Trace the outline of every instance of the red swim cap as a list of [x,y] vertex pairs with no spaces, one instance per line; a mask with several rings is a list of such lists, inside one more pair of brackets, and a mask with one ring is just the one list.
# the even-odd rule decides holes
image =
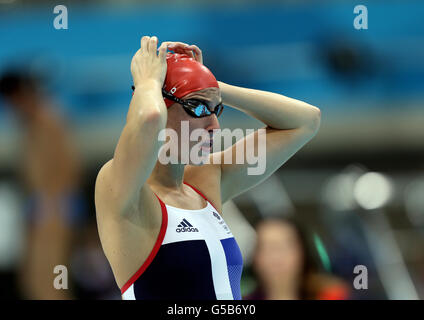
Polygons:
[[[163,89],[179,98],[181,98],[190,93],[196,91],[211,87],[215,87],[219,88],[218,82],[212,73],[207,67],[185,54],[171,53],[167,53],[167,72]],[[168,109],[174,102],[164,97],[165,103]]]

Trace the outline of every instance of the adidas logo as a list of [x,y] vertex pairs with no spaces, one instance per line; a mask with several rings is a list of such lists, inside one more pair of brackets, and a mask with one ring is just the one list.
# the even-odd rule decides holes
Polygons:
[[181,232],[198,232],[200,231],[196,228],[195,228],[184,218],[178,226],[177,225],[176,232],[180,233]]

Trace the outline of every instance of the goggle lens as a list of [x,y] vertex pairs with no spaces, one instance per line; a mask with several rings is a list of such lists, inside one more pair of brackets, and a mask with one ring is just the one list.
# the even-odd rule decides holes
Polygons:
[[223,105],[221,104],[215,107],[214,112],[211,112],[208,107],[204,102],[196,100],[188,100],[188,105],[193,108],[192,109],[193,113],[198,117],[202,117],[212,115],[210,114],[215,113],[218,118],[221,114],[223,110]]

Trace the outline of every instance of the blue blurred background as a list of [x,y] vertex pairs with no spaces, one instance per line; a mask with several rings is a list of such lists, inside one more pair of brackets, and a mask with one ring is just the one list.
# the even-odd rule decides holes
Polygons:
[[[180,41],[201,47],[205,63],[218,80],[235,85],[280,93],[318,106],[322,112],[321,131],[311,142],[290,160],[267,182],[235,200],[230,210],[239,210],[253,232],[255,222],[277,211],[284,215],[296,215],[319,235],[325,249],[321,261],[328,259],[328,271],[348,283],[351,298],[364,299],[422,299],[424,295],[424,173],[424,2],[418,0],[362,1],[167,1],[61,1],[68,8],[68,30],[56,30],[53,26],[55,1],[0,0],[0,74],[11,67],[24,68],[30,74],[42,76],[44,89],[59,104],[58,111],[69,125],[82,162],[84,177],[81,189],[87,202],[84,213],[92,224],[94,218],[93,189],[97,171],[111,156],[124,124],[131,95],[130,61],[144,35],[156,35],[160,41]],[[18,165],[21,130],[5,101],[0,99],[0,198],[4,205],[2,230],[9,230],[0,253],[4,277],[20,298],[15,271],[25,244],[25,219],[13,219],[24,210],[19,208],[25,196],[19,183]],[[85,244],[80,244],[73,254],[76,298],[119,298],[108,265],[100,258],[97,268],[84,265],[80,256]],[[221,127],[257,128],[261,123],[227,107]],[[354,265],[366,265],[369,270],[369,290],[355,290],[352,286]],[[247,294],[255,289],[254,275],[249,273],[249,257],[255,245],[248,238],[245,242],[246,271],[243,276],[243,293]],[[355,30],[353,8],[360,3],[368,8],[368,30]],[[106,274],[89,288],[84,287],[85,279],[104,270]],[[366,206],[369,197],[379,205]],[[276,203],[269,208],[264,198]]]

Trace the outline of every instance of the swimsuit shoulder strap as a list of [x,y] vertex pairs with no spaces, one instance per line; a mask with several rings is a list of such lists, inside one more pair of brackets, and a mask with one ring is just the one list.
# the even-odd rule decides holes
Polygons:
[[218,211],[214,205],[205,197],[207,196],[204,196],[202,192],[201,192],[196,188],[190,184],[186,182],[183,183],[187,185],[190,187],[195,191],[204,199],[213,206],[216,211]]

